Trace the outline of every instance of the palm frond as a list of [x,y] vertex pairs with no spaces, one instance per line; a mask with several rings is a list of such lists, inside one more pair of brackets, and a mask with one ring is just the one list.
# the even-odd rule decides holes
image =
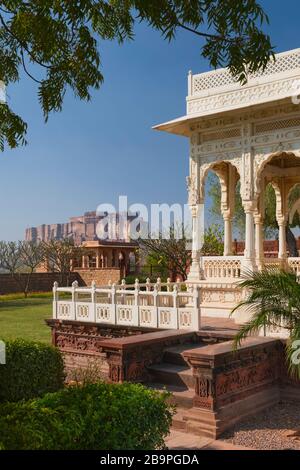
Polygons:
[[250,316],[250,320],[241,326],[234,339],[233,345],[235,350],[247,336],[258,333],[270,327],[282,327],[288,329],[290,336],[286,348],[286,355],[288,363],[288,369],[290,374],[300,379],[300,286],[296,274],[290,272],[280,271],[272,269],[266,269],[260,272],[250,273],[246,273],[240,284],[240,288],[246,290],[246,298],[242,301],[232,310],[231,315],[241,309]]

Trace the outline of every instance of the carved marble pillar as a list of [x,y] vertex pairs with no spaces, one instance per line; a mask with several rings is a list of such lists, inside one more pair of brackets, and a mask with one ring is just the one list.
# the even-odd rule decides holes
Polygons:
[[197,282],[203,278],[201,264],[201,240],[202,238],[201,233],[203,229],[201,222],[202,218],[202,205],[198,204],[191,206],[192,222],[192,262],[188,278],[188,281]]
[[244,258],[242,264],[243,269],[248,271],[252,271],[256,270],[255,255],[255,238],[254,215],[255,211],[252,203],[248,201],[244,204],[243,203],[246,217],[245,238],[245,245]]
[[279,230],[279,245],[278,256],[282,268],[286,267],[288,255],[287,254],[286,231],[286,226],[288,222],[288,186],[284,177],[280,177],[272,179],[272,185],[274,189],[276,197],[276,219],[278,224]]
[[234,212],[235,202],[235,190],[238,179],[238,174],[236,169],[233,165],[225,164],[227,165],[216,170],[216,174],[219,176],[221,187],[221,211],[223,216],[224,224],[224,256],[230,256],[233,254],[232,245],[232,224]]
[[224,225],[224,256],[230,256],[233,254],[232,251],[232,218],[230,214],[231,213],[225,212],[227,213],[223,213]]
[[202,241],[204,228],[203,223],[203,200],[200,195],[200,173],[199,162],[191,156],[190,161],[190,175],[187,179],[188,201],[191,212],[192,220],[192,262],[188,277],[188,281],[195,283],[199,282],[203,278],[202,274],[201,259],[201,251],[203,240]]
[[263,178],[259,181],[256,181],[257,207],[254,217],[255,225],[255,253],[256,265],[259,271],[264,268],[264,228],[265,206],[264,198],[265,194],[266,182]]
[[279,246],[278,257],[281,261],[282,265],[285,265],[288,256],[287,255],[286,233],[287,218],[288,217],[283,216],[277,217],[277,221],[279,228]]
[[257,211],[257,203],[255,199],[255,194],[254,187],[255,189],[254,162],[254,153],[251,142],[253,131],[251,123],[247,122],[242,127],[242,138],[243,146],[242,165],[241,192],[246,219],[245,236],[245,245],[244,258],[242,264],[242,269],[249,271],[254,271],[257,269],[255,261],[255,236],[254,215]]
[[254,217],[255,223],[255,255],[257,268],[262,271],[264,264],[264,235],[263,224],[263,220],[261,215],[255,215],[255,219]]

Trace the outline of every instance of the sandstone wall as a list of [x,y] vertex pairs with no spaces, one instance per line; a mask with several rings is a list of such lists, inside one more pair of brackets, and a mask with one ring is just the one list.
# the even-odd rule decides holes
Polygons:
[[80,268],[77,273],[84,285],[90,286],[93,281],[95,281],[97,286],[107,286],[111,280],[112,283],[118,283],[121,277],[119,268],[103,268],[99,269],[89,269],[85,270]]
[[[60,283],[61,278],[59,273],[33,273],[31,280],[30,287],[30,292],[48,292],[52,290],[54,282],[56,281]],[[15,281],[10,274],[0,274],[0,295],[3,294],[17,293],[21,291],[21,286]],[[70,274],[70,283],[76,280],[78,281],[80,285],[84,285],[78,273],[75,272]],[[20,274],[19,276],[21,279],[22,284],[25,283],[26,275]]]
[[[80,272],[71,272],[69,279],[69,286],[73,281],[77,280],[80,286],[90,286],[93,280],[95,281],[97,286],[107,286],[110,280],[113,283],[118,283],[120,279],[120,268],[102,268],[104,269],[92,270],[80,270]],[[37,273],[33,273],[31,280],[30,287],[30,292],[51,292],[55,281],[56,281],[61,285],[66,283],[61,281],[61,275],[58,273],[53,273],[39,272]],[[9,274],[0,274],[0,295],[21,292],[22,290],[19,283]],[[26,275],[20,273],[21,283],[25,285],[26,279]]]

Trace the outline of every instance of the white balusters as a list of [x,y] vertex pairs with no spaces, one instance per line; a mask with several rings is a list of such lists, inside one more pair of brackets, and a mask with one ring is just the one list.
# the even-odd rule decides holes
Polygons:
[[241,263],[242,257],[236,256],[224,257],[223,255],[218,257],[203,257],[204,275],[205,279],[216,279],[220,280],[224,279],[226,280],[239,278],[241,274]]
[[[199,325],[198,288],[191,288],[182,292],[180,280],[173,284],[169,279],[164,285],[159,277],[154,285],[147,279],[147,283],[141,284],[137,278],[133,286],[127,286],[124,279],[120,285],[111,284],[105,288],[97,288],[96,283],[92,282],[91,287],[79,287],[76,280],[70,288],[61,288],[55,283],[53,287],[53,317],[63,320],[76,320],[82,322],[87,322],[156,328],[175,329],[179,328],[193,330]],[[71,297],[67,300],[59,300],[59,292],[68,292]]]
[[151,291],[151,283],[150,278],[147,278],[146,281],[146,290],[147,292]]
[[58,304],[57,306],[58,300],[58,294],[57,290],[58,286],[58,282],[55,281],[53,287],[53,318],[56,319],[58,311],[57,312]]

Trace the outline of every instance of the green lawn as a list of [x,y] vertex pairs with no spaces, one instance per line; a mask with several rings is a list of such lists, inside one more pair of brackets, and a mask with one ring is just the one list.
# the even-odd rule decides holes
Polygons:
[[41,341],[47,343],[51,343],[51,329],[46,325],[44,319],[52,317],[52,297],[33,297],[28,299],[20,298],[9,299],[9,297],[0,297],[0,338],[5,340],[17,338],[22,338],[30,340]]

